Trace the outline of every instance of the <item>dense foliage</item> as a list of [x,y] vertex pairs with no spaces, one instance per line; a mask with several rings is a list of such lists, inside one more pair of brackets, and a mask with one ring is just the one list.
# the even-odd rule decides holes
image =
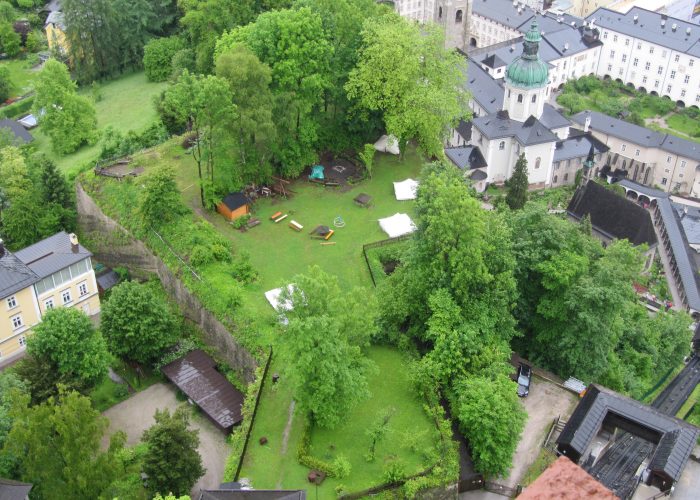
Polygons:
[[528,196],[528,188],[529,184],[528,179],[527,161],[523,152],[519,157],[515,165],[513,173],[511,177],[508,181],[508,192],[506,198],[506,202],[509,207],[514,210],[523,208],[527,202]]
[[112,289],[108,301],[102,306],[101,321],[101,329],[110,351],[117,356],[142,363],[150,363],[156,360],[165,350],[177,341],[177,322],[167,303],[162,296],[156,294],[151,286],[134,282],[124,282]]
[[290,302],[292,309],[281,313],[287,323],[284,334],[283,350],[288,373],[293,382],[296,399],[309,414],[312,421],[322,427],[335,427],[350,408],[369,396],[366,377],[373,364],[363,355],[362,348],[367,347],[371,337],[375,331],[376,305],[372,297],[367,295],[363,289],[355,289],[347,293],[342,293],[336,277],[328,275],[315,265],[304,275],[297,276],[293,279],[294,287],[292,293],[287,290],[281,296],[281,303]]

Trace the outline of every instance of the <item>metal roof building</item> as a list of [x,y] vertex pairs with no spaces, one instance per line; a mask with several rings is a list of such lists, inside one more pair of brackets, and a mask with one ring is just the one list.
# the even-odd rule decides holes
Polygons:
[[15,253],[16,257],[20,260],[39,277],[43,278],[85,259],[92,256],[91,252],[75,241],[71,241],[71,236],[64,231],[62,231],[54,235],[38,242]]
[[244,395],[237,389],[217,370],[215,361],[202,350],[194,350],[183,357],[163,366],[161,370],[165,376],[203,410],[206,415],[221,429],[227,432],[231,430],[233,426],[241,422],[242,418],[241,410],[244,400]]
[[557,450],[577,463],[584,455],[594,439],[606,423],[611,423],[616,427],[656,444],[648,468],[650,472],[649,482],[656,480],[673,483],[679,479],[687,461],[695,446],[700,430],[684,421],[665,414],[658,410],[596,384],[589,386],[586,394],[576,408],[557,441]]

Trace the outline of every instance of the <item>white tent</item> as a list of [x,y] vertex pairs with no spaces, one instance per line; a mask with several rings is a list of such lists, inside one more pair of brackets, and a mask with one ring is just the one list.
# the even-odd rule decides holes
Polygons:
[[418,182],[410,178],[400,182],[394,182],[394,188],[396,199],[400,201],[407,200],[411,200],[416,199],[418,185],[420,184]]
[[390,217],[381,219],[378,221],[383,231],[387,233],[390,238],[396,237],[411,233],[416,230],[416,226],[407,214],[398,213]]
[[[293,309],[292,301],[288,300],[281,302],[280,296],[285,288],[281,287],[265,292],[265,296],[268,301],[274,309],[278,312],[288,311]],[[292,294],[294,290],[294,286],[295,285],[291,284],[286,287],[289,293]]]
[[400,154],[400,150],[398,144],[398,140],[395,136],[391,135],[382,135],[379,139],[374,145],[374,146],[377,151],[398,155]]

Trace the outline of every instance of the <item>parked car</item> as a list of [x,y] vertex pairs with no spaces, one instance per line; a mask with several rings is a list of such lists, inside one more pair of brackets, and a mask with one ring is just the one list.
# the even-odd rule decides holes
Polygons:
[[532,375],[532,371],[530,367],[524,364],[520,364],[517,381],[518,385],[517,392],[519,397],[524,397],[528,396]]

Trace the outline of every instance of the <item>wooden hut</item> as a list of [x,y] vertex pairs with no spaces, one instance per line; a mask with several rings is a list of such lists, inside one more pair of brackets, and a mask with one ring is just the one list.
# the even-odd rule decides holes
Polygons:
[[250,199],[241,192],[236,192],[230,193],[217,205],[217,212],[229,220],[232,221],[240,217],[250,213]]

